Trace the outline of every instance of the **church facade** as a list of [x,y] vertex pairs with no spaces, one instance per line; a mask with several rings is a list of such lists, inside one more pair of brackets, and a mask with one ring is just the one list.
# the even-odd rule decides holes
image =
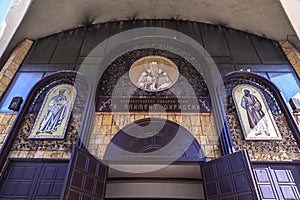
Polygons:
[[[0,199],[241,199],[300,199],[300,165],[299,100],[300,92],[299,69],[300,59],[297,39],[283,41],[277,35],[262,36],[253,31],[239,30],[223,25],[183,19],[126,19],[87,24],[67,29],[33,39],[27,38],[16,45],[9,51],[9,45],[1,58],[2,67],[0,81],[1,102],[0,107],[1,146],[0,161],[1,174]],[[31,11],[15,35],[20,35],[29,19],[33,20]],[[33,9],[41,5],[32,3]],[[18,40],[13,37],[11,45]]]

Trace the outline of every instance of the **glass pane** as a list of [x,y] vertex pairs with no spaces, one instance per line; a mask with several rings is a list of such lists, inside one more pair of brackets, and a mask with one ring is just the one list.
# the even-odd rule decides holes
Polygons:
[[25,101],[27,96],[31,90],[34,85],[42,78],[43,74],[43,73],[39,72],[41,73],[19,73],[17,74],[8,90],[1,102],[0,111],[3,112],[14,112],[10,110],[9,111],[8,107],[12,99],[16,96],[20,96],[22,97],[24,101],[22,104],[23,105]]
[[269,76],[272,82],[280,89],[283,94],[283,95],[285,98],[286,102],[288,102],[290,98],[294,96],[298,93],[300,92],[300,86],[299,81],[295,75],[296,74],[290,73],[269,73]]

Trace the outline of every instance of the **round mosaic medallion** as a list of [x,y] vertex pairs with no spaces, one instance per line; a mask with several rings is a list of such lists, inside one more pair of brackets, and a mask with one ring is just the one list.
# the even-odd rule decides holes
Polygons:
[[158,56],[148,56],[141,58],[133,63],[130,69],[129,73],[130,79],[136,87],[151,92],[156,92],[166,90],[173,86],[176,82],[178,78],[179,74],[177,66],[170,60],[164,57]]

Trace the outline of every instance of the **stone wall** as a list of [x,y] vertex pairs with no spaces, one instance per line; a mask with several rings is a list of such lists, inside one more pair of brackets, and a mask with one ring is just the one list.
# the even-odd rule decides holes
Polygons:
[[207,160],[213,159],[221,156],[221,151],[219,143],[219,138],[215,127],[214,120],[213,116],[209,113],[168,113],[166,114],[152,113],[151,116],[147,113],[115,113],[113,114],[108,112],[106,113],[97,112],[95,115],[95,119],[93,129],[90,140],[89,147],[89,151],[93,154],[101,158],[102,158],[105,152],[107,146],[113,136],[121,129],[128,124],[140,119],[151,117],[166,119],[178,123],[192,133],[201,146],[201,147],[205,154]]
[[[293,46],[290,42],[286,41],[281,41],[280,43],[281,47],[289,60],[294,69],[298,76],[299,78],[300,76],[300,51]],[[300,128],[300,112],[296,112],[295,111],[294,116]]]
[[18,70],[28,52],[33,42],[33,41],[26,39],[17,46],[14,50],[6,63],[2,68],[0,74],[0,99],[12,80],[14,76]]
[[7,135],[13,124],[16,117],[16,114],[5,114],[1,113],[0,116],[0,148],[2,148],[3,143]]
[[[0,99],[5,92],[15,75],[23,61],[29,50],[33,42],[33,41],[27,39],[23,41],[14,49],[14,50],[4,66],[2,68],[0,72]],[[4,113],[0,114],[0,148],[2,148],[3,143],[10,129],[11,128],[16,117],[16,114],[7,114]]]
[[[281,47],[289,60],[294,69],[298,76],[299,78],[300,76],[300,51],[293,46],[290,42],[286,41],[281,41],[280,43]],[[295,119],[299,126],[299,130],[300,128],[300,112],[294,112],[294,115]]]
[[291,64],[295,70],[298,75],[299,78],[300,76],[300,51],[293,46],[290,42],[286,41],[281,41],[280,43],[281,47],[289,60]]

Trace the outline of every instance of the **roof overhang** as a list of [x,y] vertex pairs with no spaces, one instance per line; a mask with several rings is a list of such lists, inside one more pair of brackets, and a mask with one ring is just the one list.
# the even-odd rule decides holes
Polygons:
[[146,0],[67,0],[24,0],[28,3],[22,6],[29,6],[25,9],[26,13],[19,24],[18,28],[10,39],[6,38],[9,41],[6,47],[0,47],[7,51],[11,51],[19,42],[26,38],[35,40],[47,36],[66,30],[93,24],[114,21],[138,19],[176,19],[193,21],[219,25],[247,32],[277,41],[285,40],[290,36],[297,36],[279,0],[214,0],[154,0],[152,1]]

